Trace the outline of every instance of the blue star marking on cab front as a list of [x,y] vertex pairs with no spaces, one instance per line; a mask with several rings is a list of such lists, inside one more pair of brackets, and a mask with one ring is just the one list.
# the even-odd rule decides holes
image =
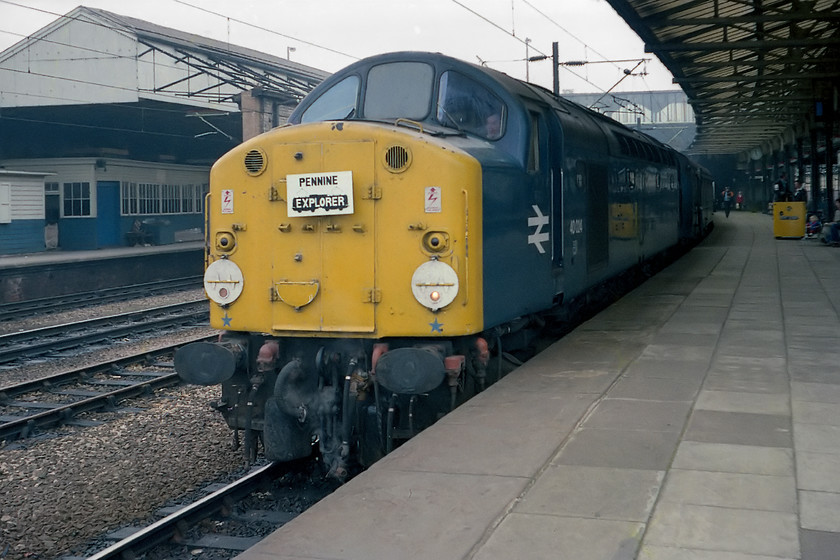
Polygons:
[[431,326],[431,331],[432,333],[436,332],[440,333],[444,332],[442,330],[443,324],[438,322],[436,317],[434,321],[434,322],[428,324]]
[[222,319],[224,328],[225,327],[230,327],[231,325],[232,319],[233,318],[228,316],[227,312],[226,310],[224,318],[223,316]]

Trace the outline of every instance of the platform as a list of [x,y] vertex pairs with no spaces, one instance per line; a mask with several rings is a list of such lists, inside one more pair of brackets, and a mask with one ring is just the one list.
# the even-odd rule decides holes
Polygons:
[[837,560],[840,543],[840,250],[799,240],[775,240],[770,216],[734,212],[728,220],[716,214],[717,229],[699,247],[579,328],[240,556],[237,560],[318,559],[364,560],[404,558],[436,560],[572,559],[577,560]]
[[0,255],[0,303],[7,303],[53,297],[169,279],[202,275],[204,266],[204,244],[200,241],[156,246],[118,247],[95,250],[73,251],[51,251],[19,255]]
[[69,251],[59,250],[52,250],[26,254],[0,255],[0,266],[4,269],[21,268],[54,264],[78,262],[87,262],[99,260],[150,255],[202,251],[204,246],[204,241],[191,241],[181,243],[162,245],[132,246],[122,246],[92,250]]

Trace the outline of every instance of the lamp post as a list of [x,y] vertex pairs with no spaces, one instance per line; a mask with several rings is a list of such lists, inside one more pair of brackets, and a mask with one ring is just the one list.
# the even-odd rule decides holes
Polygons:
[[293,47],[287,47],[287,60],[290,60],[290,53],[295,52],[297,48]]

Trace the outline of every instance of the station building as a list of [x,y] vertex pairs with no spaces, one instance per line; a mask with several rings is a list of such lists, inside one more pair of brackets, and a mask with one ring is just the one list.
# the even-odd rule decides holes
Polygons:
[[323,71],[270,55],[82,5],[0,54],[0,254],[28,253],[54,248],[69,250],[93,249],[131,244],[139,239],[130,233],[137,228],[143,231],[142,242],[165,244],[202,238],[204,196],[208,188],[210,167],[217,158],[247,138],[284,123],[298,101],[328,75]]

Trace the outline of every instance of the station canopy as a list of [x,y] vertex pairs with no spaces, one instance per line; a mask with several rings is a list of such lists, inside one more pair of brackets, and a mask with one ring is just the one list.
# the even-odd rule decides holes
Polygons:
[[645,50],[655,54],[670,71],[687,96],[696,114],[697,136],[688,153],[698,155],[746,155],[755,160],[807,135],[808,129],[832,113],[837,104],[837,88],[840,83],[840,0],[606,0],[645,42]]
[[[294,61],[102,10],[80,6],[0,53],[0,159],[103,156],[208,165],[243,139],[243,113],[259,114],[269,128],[283,123],[299,100],[330,74]],[[239,103],[244,95],[259,97],[260,106],[243,112]]]

